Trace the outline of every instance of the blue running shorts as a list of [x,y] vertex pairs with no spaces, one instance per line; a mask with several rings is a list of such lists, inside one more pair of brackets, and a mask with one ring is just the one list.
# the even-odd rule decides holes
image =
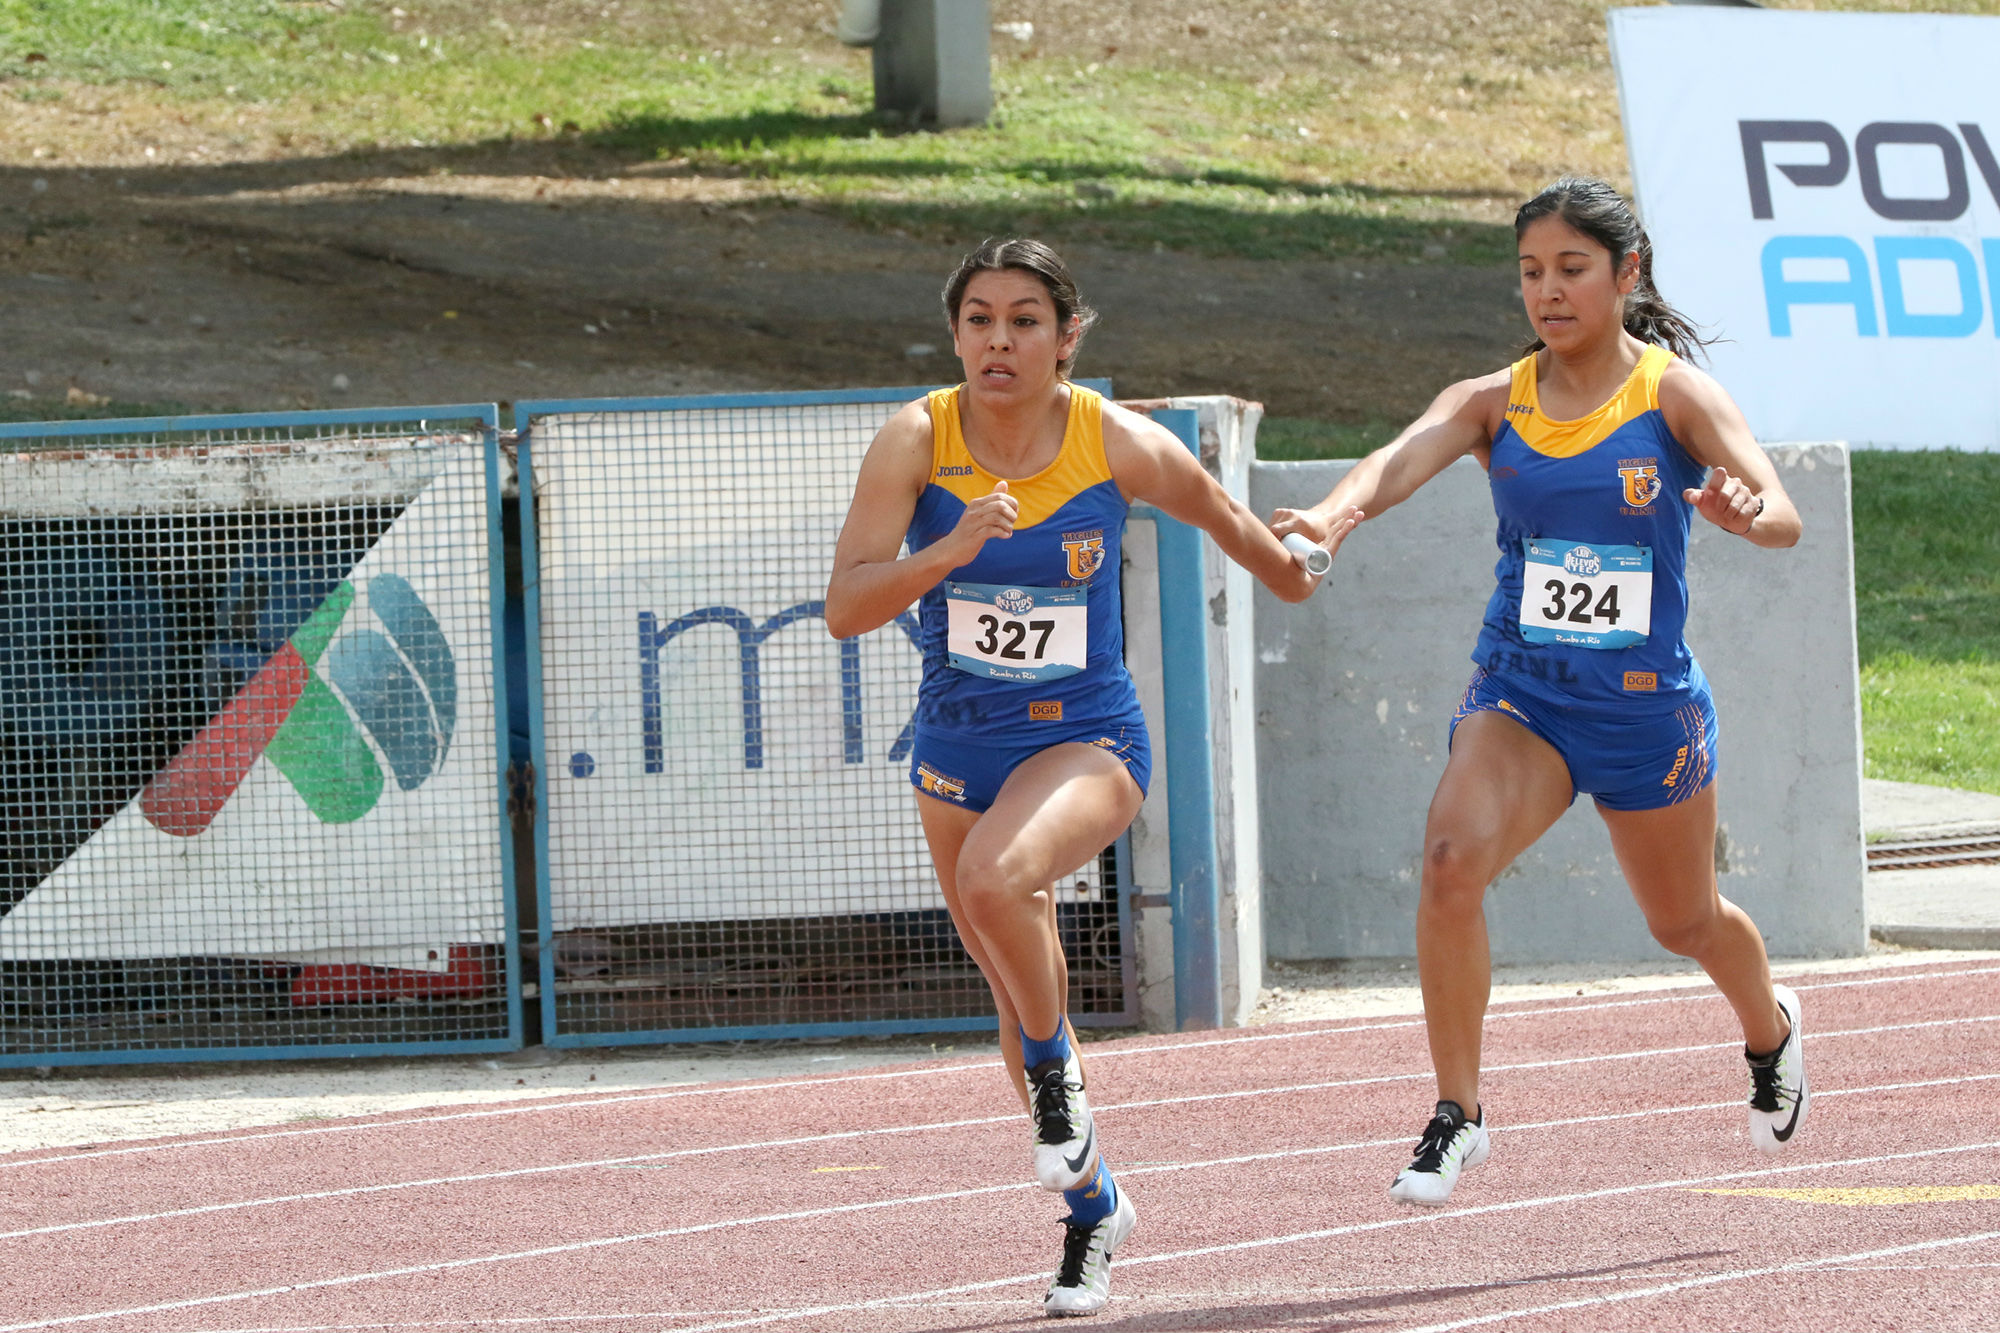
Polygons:
[[1519,723],[1553,747],[1568,766],[1574,792],[1586,792],[1608,809],[1634,811],[1661,808],[1687,800],[1713,782],[1716,772],[1718,727],[1712,699],[1704,680],[1674,711],[1649,715],[1557,703],[1513,680],[1477,669],[1450,723],[1454,734],[1461,720],[1477,712],[1500,712]]
[[917,728],[911,755],[910,782],[918,791],[943,801],[982,813],[990,808],[1007,776],[1030,757],[1057,744],[1077,742],[1100,746],[1124,763],[1143,795],[1149,787],[1151,767],[1150,743],[1143,718],[1136,715],[1126,721],[1105,723],[1090,729],[1039,735],[1012,745],[993,738],[972,738]]

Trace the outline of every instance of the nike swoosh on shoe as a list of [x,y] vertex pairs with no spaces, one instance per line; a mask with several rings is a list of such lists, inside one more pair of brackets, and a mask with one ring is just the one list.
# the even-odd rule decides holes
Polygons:
[[[1064,1157],[1065,1165],[1073,1172],[1081,1172],[1088,1161],[1094,1145],[1094,1123],[1087,1132],[1085,1143],[1075,1158]],[[1788,1128],[1787,1134],[1791,1133]]]
[[1793,1115],[1782,1129],[1772,1129],[1773,1136],[1779,1143],[1787,1142],[1796,1130],[1805,1099],[1805,1090],[1802,1086],[1799,1097],[1795,1099]]

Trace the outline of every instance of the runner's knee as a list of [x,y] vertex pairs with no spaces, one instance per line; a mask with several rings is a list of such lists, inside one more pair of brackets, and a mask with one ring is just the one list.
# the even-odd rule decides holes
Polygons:
[[1492,850],[1483,841],[1454,834],[1433,834],[1425,843],[1420,911],[1451,914],[1477,910],[1482,906],[1485,887],[1494,874]]
[[1717,912],[1711,909],[1665,916],[1648,916],[1648,927],[1655,941],[1670,952],[1683,957],[1698,957],[1703,953],[1719,918]]
[[961,854],[955,872],[956,886],[961,905],[977,928],[1010,918],[1041,885],[1020,857],[1009,854],[1005,849],[995,852],[969,844]]

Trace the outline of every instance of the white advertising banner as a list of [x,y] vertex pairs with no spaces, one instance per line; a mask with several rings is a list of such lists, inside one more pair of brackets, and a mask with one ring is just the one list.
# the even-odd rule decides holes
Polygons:
[[[0,919],[0,960],[221,956],[444,970],[455,946],[504,940],[483,448],[473,443],[445,448],[432,478],[281,649],[130,800]],[[122,460],[107,454],[69,458],[67,468],[95,476],[100,496],[110,490]],[[244,550],[306,548],[303,539],[243,542]]]
[[867,444],[899,403],[855,402],[565,414],[537,418],[531,443],[538,530],[543,725],[552,930],[934,909],[941,906],[909,785],[910,727],[921,662],[912,638],[915,616],[844,643],[827,635],[822,604],[833,549]]
[[1876,447],[2000,450],[2000,76],[2000,18],[1933,15],[1822,14],[1695,6],[1614,10],[1609,21],[1629,155],[1643,220],[1654,243],[1656,282],[1666,299],[1721,340],[1709,349],[1713,370],[1765,440],[1835,439]]

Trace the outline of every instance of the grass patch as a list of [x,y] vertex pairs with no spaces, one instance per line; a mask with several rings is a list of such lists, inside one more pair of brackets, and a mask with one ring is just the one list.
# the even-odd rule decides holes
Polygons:
[[1867,450],[1853,453],[1853,504],[1858,632],[1861,662],[1865,665],[1886,654],[1905,652],[1929,661],[2000,661],[2000,453],[1904,452]]
[[1557,0],[1539,7],[1432,0],[1342,9],[1337,26],[1318,5],[1220,0],[1193,23],[1142,5],[998,4],[995,18],[1030,18],[1038,34],[1030,43],[994,38],[994,120],[980,129],[915,132],[873,113],[869,53],[838,47],[822,29],[820,8],[762,0],[582,4],[580,0],[343,0],[0,0],[0,90],[26,125],[10,154],[62,163],[166,166],[455,147],[486,155],[527,140],[562,145],[586,174],[663,172],[727,184],[731,202],[808,202],[873,226],[951,235],[1026,230],[1061,239],[1270,259],[1365,253],[1486,265],[1506,257],[1511,203],[1562,169],[1580,168],[1619,178],[1623,163],[1598,0]]
[[1389,442],[1400,429],[1399,425],[1379,420],[1355,424],[1300,418],[1267,417],[1258,424],[1255,453],[1261,461],[1289,461],[1360,458]]
[[1934,661],[1903,652],[1885,652],[1861,668],[1861,690],[1867,776],[2000,794],[2000,681],[2000,661]]
[[[1505,260],[1513,204],[1558,174],[1579,170],[1625,184],[1625,163],[1604,19],[1611,0],[1364,0],[1333,7],[1306,0],[1209,0],[1195,11],[1132,0],[995,0],[995,20],[1032,25],[1032,39],[992,38],[993,120],[986,128],[916,133],[873,113],[870,55],[831,40],[832,6],[784,0],[169,0],[0,0],[0,104],[10,125],[0,162],[161,167],[317,157],[359,158],[445,148],[428,170],[494,171],[498,154],[527,141],[561,146],[565,171],[596,175],[666,173],[708,183],[732,204],[807,202],[867,225],[951,237],[1029,230],[1054,239],[1260,258],[1363,254],[1479,265]],[[1810,0],[1818,8],[1936,7],[1916,0]],[[1944,0],[1962,12],[2000,13],[2000,0]],[[390,155],[384,175],[414,169]]]
[[2000,453],[1858,451],[1852,455],[1857,617],[1866,771],[1869,776],[2000,793]]
[[[115,400],[99,404],[74,404],[61,400],[22,398],[10,394],[0,398],[0,423],[35,422],[137,418],[186,415],[192,410],[183,404],[144,403]],[[0,448],[19,447],[16,441],[0,442]]]

